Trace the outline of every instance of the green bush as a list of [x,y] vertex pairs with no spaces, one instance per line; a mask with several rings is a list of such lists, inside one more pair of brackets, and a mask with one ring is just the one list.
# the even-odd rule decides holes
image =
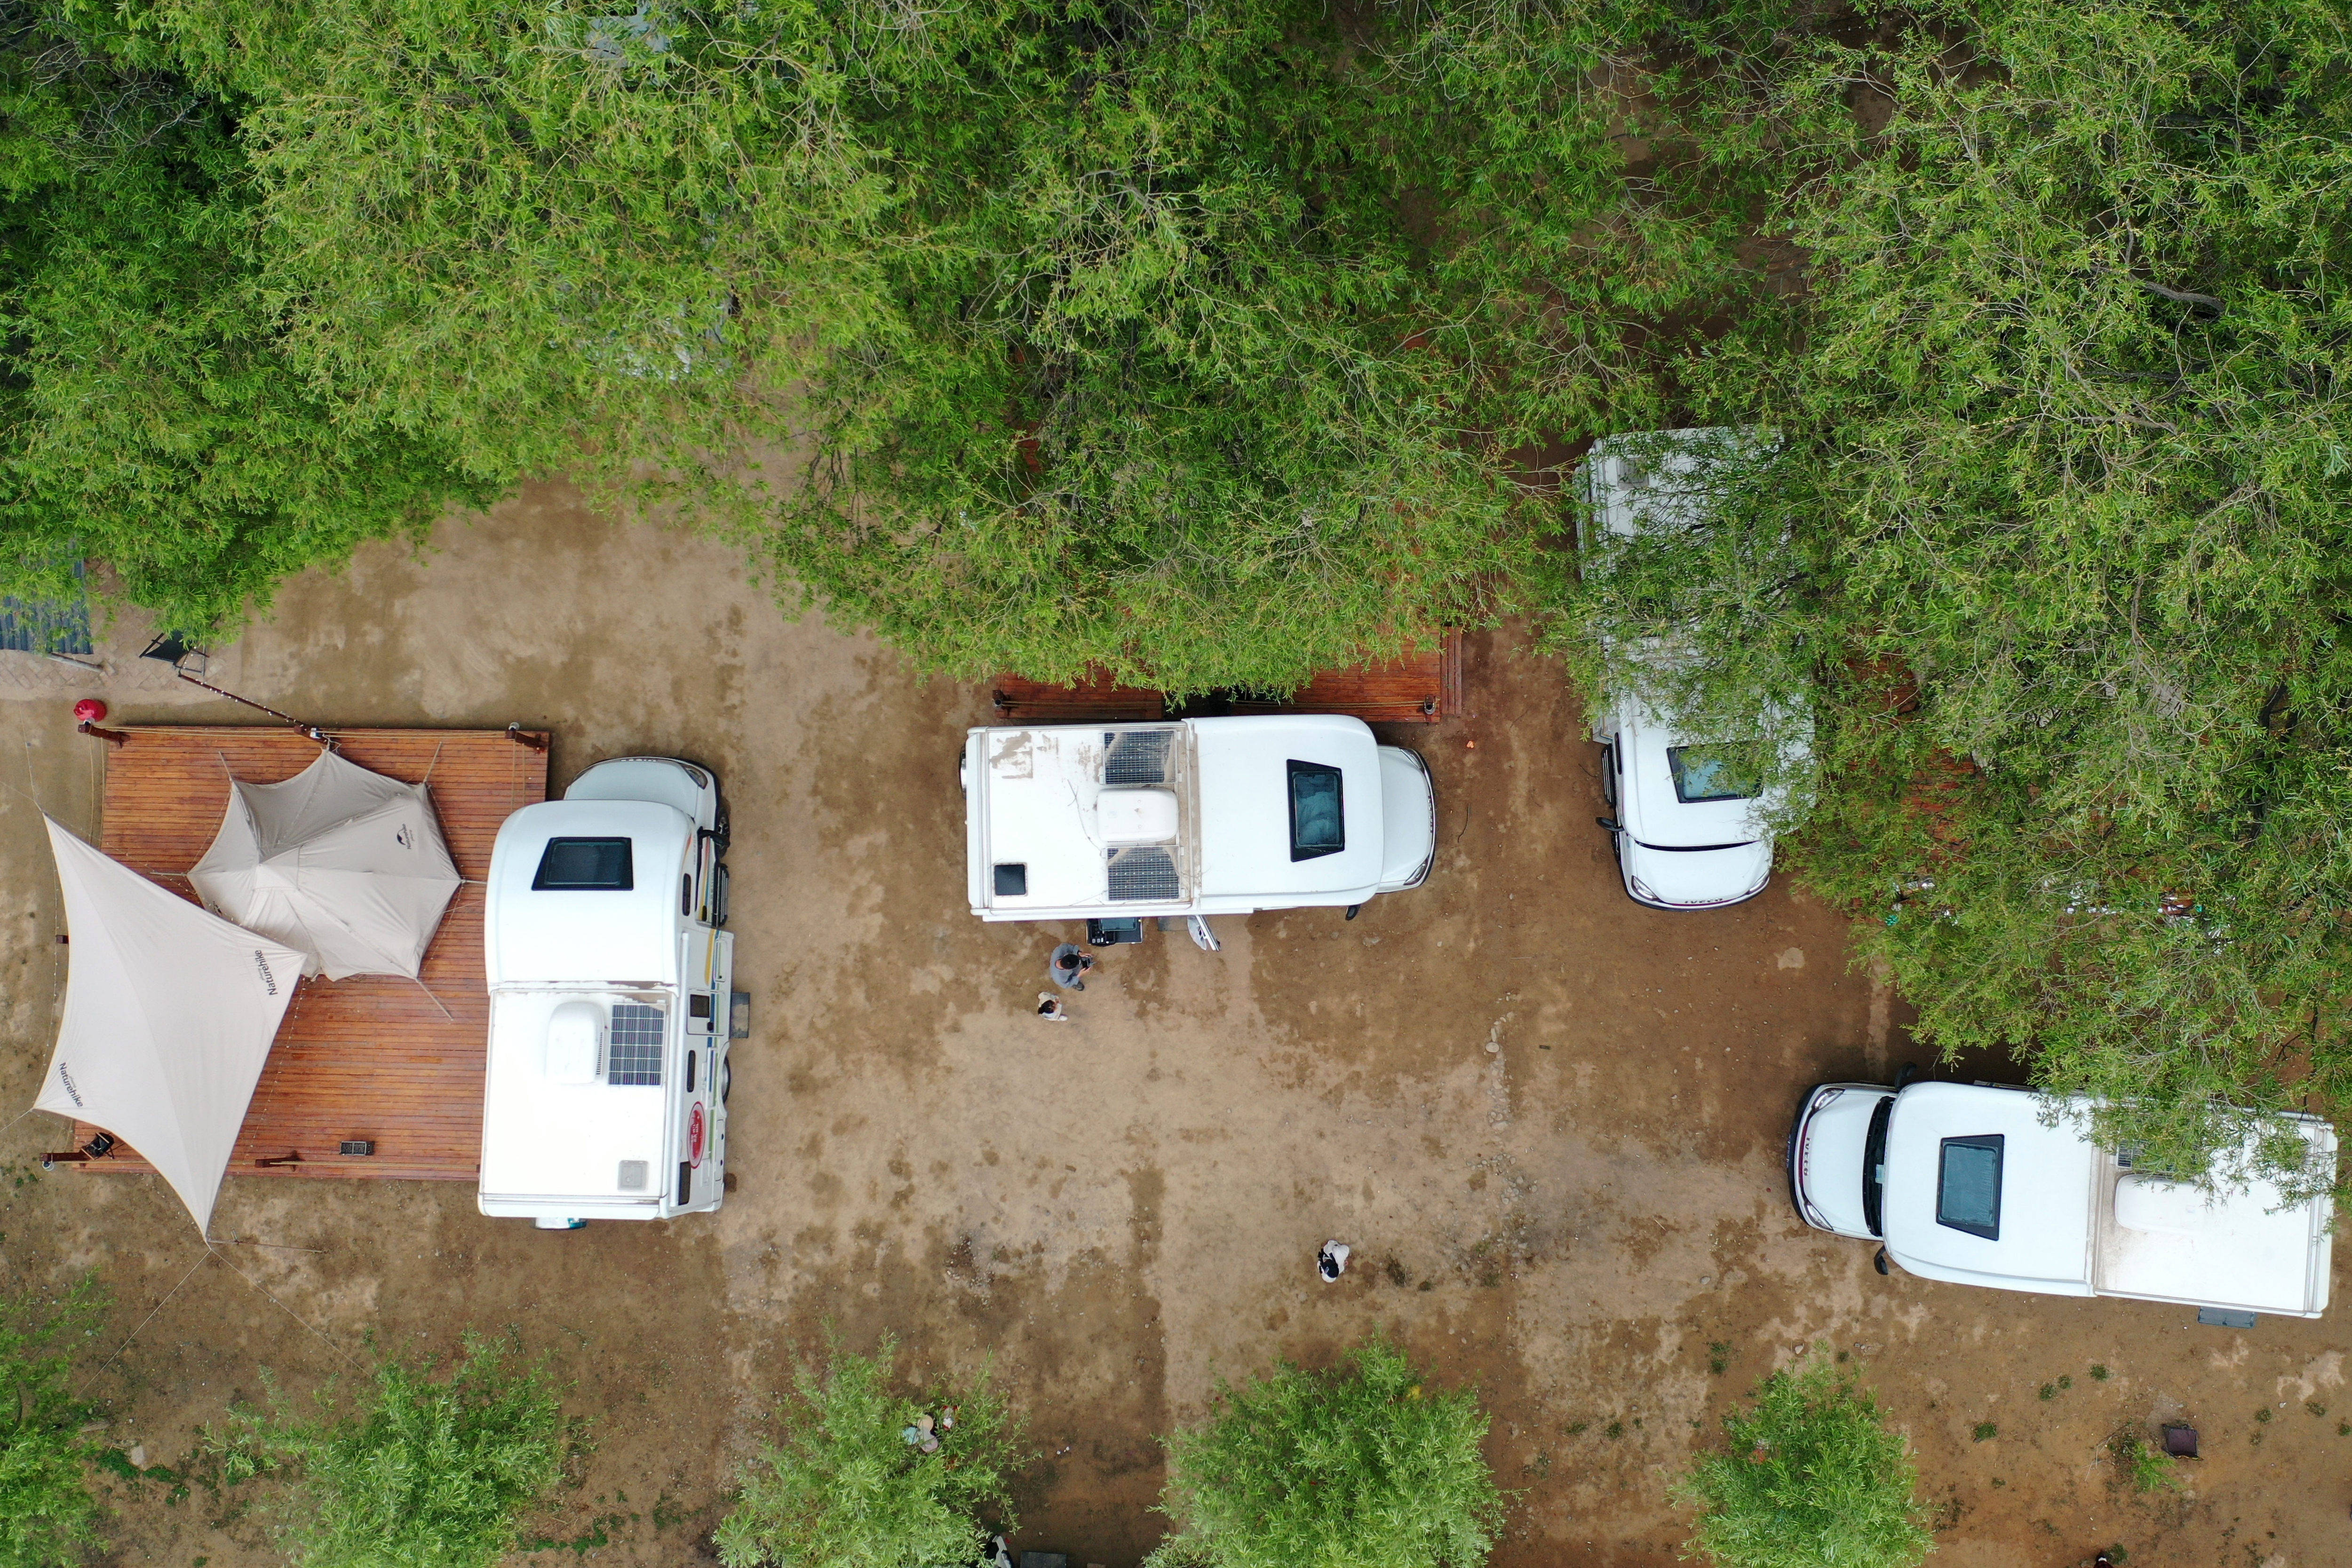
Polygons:
[[1220,1384],[1216,1408],[1203,1425],[1170,1437],[1170,1479],[1162,1506],[1179,1528],[1149,1561],[1150,1568],[1475,1568],[1486,1561],[1505,1506],[1480,1448],[1489,1424],[1474,1390],[1434,1391],[1402,1352],[1375,1339],[1321,1374],[1282,1362],[1270,1375],[1239,1387]]
[[516,1545],[521,1516],[548,1498],[579,1442],[541,1363],[521,1364],[514,1342],[468,1335],[457,1362],[441,1377],[432,1359],[415,1365],[387,1356],[377,1359],[369,1389],[347,1399],[332,1387],[320,1394],[320,1418],[296,1421],[274,1400],[270,1410],[233,1409],[227,1432],[212,1437],[226,1478],[236,1481],[267,1472],[283,1473],[293,1484],[278,1503],[285,1540],[300,1568],[488,1568]]
[[102,1299],[94,1280],[85,1279],[61,1298],[47,1299],[28,1290],[0,1301],[0,1568],[68,1568],[102,1544],[96,1531],[101,1510],[88,1488],[87,1467],[101,1450],[80,1434],[95,1409],[73,1396],[68,1387],[74,1351],[97,1330]]
[[[887,1337],[870,1358],[832,1350],[823,1369],[802,1364],[778,1413],[782,1434],[740,1471],[735,1503],[715,1534],[721,1561],[734,1568],[949,1568],[975,1562],[982,1552],[985,1526],[1006,1531],[1014,1527],[1009,1484],[1024,1460],[1017,1422],[991,1390],[986,1371],[963,1392],[932,1389],[920,1400],[891,1389],[896,1343]],[[926,1453],[902,1435],[927,1413],[934,1418],[952,1407],[954,1427],[938,1430],[938,1451]]]
[[2126,1434],[2115,1439],[2114,1449],[2119,1465],[2131,1479],[2136,1489],[2142,1492],[2178,1490],[2179,1483],[2176,1461],[2171,1455],[2153,1446],[2138,1434]]
[[1933,1542],[1915,1498],[1916,1472],[1902,1437],[1887,1430],[1871,1396],[1825,1359],[1772,1374],[1755,1390],[1755,1408],[1725,1416],[1727,1449],[1702,1456],[1678,1489],[1678,1497],[1704,1511],[1691,1544],[1720,1568],[1909,1568],[1926,1557]]

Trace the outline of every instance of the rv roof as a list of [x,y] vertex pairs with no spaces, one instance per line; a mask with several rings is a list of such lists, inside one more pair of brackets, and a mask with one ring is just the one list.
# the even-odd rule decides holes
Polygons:
[[[601,1201],[660,1203],[666,1182],[665,1111],[672,1086],[659,1082],[668,1040],[681,1026],[674,1000],[663,992],[583,989],[493,992],[485,1095],[480,1192],[492,1198],[592,1198]],[[559,1008],[592,1005],[596,1021],[584,1074],[550,1040]],[[614,1068],[627,1051],[632,1024],[637,1036],[656,1036],[652,1083],[615,1082]],[[623,1161],[641,1166],[642,1185],[634,1190],[622,1186]]]
[[995,896],[998,906],[1047,908],[1108,904],[1108,862],[1096,808],[1107,788],[1106,774],[1124,774],[1109,766],[1113,747],[1152,747],[1154,767],[1135,769],[1134,786],[1184,790],[1187,758],[1181,754],[1180,725],[1097,725],[988,729],[982,752],[985,841],[991,862],[1022,865],[1025,892]]
[[[2091,1278],[2092,1205],[2100,1155],[2095,1146],[2070,1128],[2042,1125],[2043,1098],[2032,1092],[1992,1086],[1934,1082],[1913,1085],[1898,1095],[1887,1134],[1885,1228],[1890,1250],[1903,1260],[2015,1279],[2086,1284]],[[1986,1142],[1988,1165],[1993,1138],[1999,1138],[1997,1215],[1991,1237],[1971,1232],[1938,1218],[1939,1188],[1945,1174],[1945,1144]]]

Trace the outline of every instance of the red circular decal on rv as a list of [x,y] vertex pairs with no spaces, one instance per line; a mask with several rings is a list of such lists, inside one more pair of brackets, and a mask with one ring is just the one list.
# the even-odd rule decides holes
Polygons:
[[702,1162],[706,1137],[706,1120],[704,1107],[698,1101],[692,1107],[689,1121],[688,1134],[691,1166],[698,1168]]

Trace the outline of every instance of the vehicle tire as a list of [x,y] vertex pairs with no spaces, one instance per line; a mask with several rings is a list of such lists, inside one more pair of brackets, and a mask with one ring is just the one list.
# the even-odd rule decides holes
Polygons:
[[710,924],[715,928],[723,928],[728,921],[730,878],[727,865],[722,861],[714,867],[710,905]]
[[731,1092],[731,1051],[722,1061],[720,1071],[720,1079],[719,1097],[723,1106],[729,1103]]
[[730,804],[722,792],[719,798],[714,818],[712,831],[715,853],[721,860],[727,853],[730,844],[731,818]]
[[1883,1277],[1889,1276],[1891,1272],[1886,1249],[1882,1246],[1874,1256],[1874,1267],[1876,1273]]
[[1613,809],[1618,803],[1618,793],[1614,763],[1614,745],[1603,746],[1601,770],[1601,788],[1605,802]]

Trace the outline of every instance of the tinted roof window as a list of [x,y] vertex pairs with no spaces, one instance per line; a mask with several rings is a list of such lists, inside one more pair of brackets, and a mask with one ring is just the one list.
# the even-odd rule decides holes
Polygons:
[[632,840],[622,838],[555,838],[549,841],[533,878],[532,888],[539,891],[628,891],[633,889]]
[[1999,1239],[2004,1138],[2003,1134],[1943,1139],[1941,1148],[1937,1215],[1937,1223],[1990,1239]]
[[1290,814],[1291,859],[1296,862],[1341,852],[1345,846],[1341,771],[1337,768],[1291,759],[1287,764]]
[[1678,800],[1689,803],[1753,798],[1761,791],[1750,748],[1743,746],[1691,745],[1668,747],[1669,766]]

